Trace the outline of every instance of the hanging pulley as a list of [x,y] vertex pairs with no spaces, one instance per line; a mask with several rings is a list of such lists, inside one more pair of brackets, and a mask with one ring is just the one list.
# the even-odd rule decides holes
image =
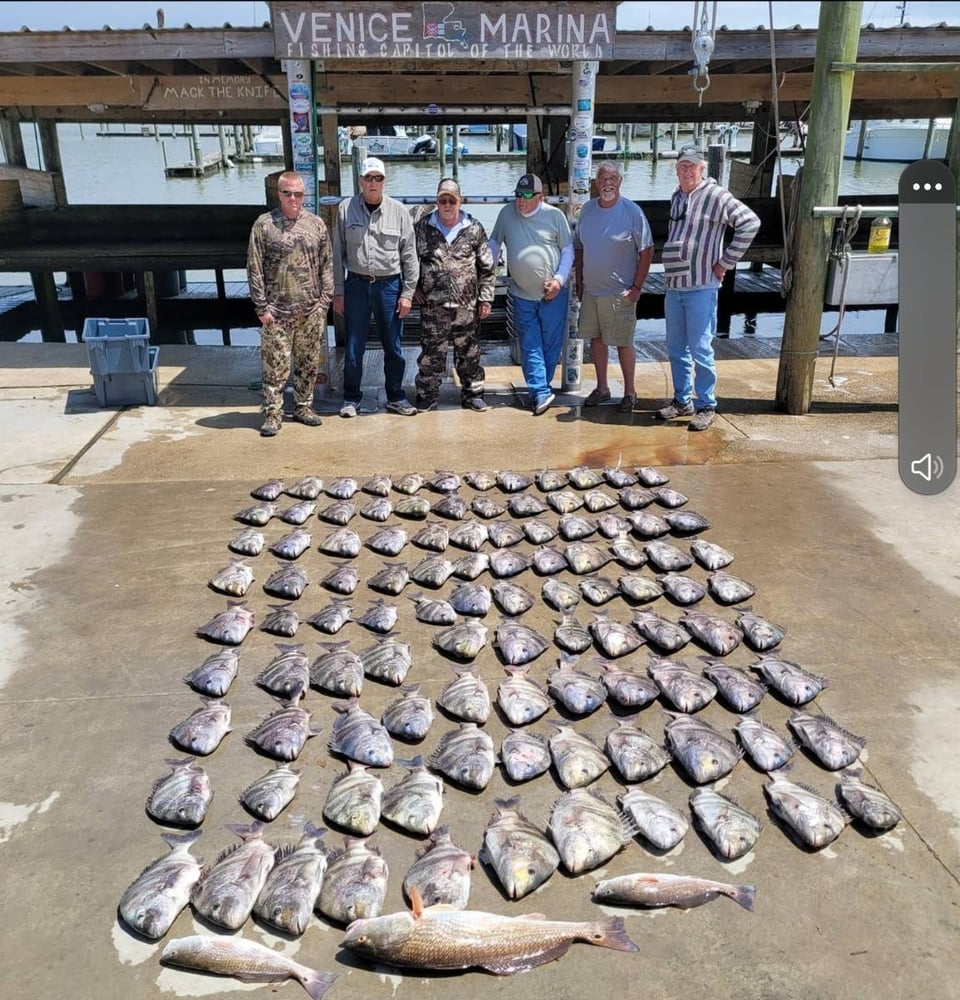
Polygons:
[[[703,94],[710,84],[709,69],[709,61],[714,49],[716,24],[717,6],[716,0],[713,5],[713,26],[708,28],[706,0],[702,4],[696,0],[694,15],[694,34],[692,44],[694,67],[689,73],[694,77],[693,84],[698,96],[698,106],[702,106]],[[695,27],[699,18],[699,28]]]

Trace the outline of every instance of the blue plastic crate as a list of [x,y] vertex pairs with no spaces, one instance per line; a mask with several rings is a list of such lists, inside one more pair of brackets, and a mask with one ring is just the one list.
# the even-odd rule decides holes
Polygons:
[[118,372],[102,375],[94,373],[94,387],[98,403],[101,407],[110,406],[141,405],[155,405],[158,397],[158,365],[159,347],[148,348],[149,362],[148,370],[137,372]]
[[140,373],[148,371],[150,366],[149,343],[149,324],[146,318],[123,319],[87,318],[84,323],[82,338],[87,347],[91,373],[95,375],[108,375],[118,373]]

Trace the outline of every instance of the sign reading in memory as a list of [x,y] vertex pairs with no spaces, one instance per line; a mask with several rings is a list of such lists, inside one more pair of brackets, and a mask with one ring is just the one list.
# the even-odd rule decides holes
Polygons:
[[598,60],[613,57],[617,3],[510,3],[498,4],[438,2],[356,3],[273,3],[275,54],[282,59],[503,59]]

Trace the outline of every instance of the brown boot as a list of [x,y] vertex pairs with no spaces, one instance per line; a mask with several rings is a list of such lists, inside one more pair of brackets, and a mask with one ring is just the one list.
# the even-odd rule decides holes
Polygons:
[[260,435],[264,437],[272,437],[277,435],[281,428],[281,417],[271,414],[266,416],[260,430]]
[[311,407],[306,406],[296,408],[293,415],[293,419],[308,426],[318,426],[322,424],[322,418]]

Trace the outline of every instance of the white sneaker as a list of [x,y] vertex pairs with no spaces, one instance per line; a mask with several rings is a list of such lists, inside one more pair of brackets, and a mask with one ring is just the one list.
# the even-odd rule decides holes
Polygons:
[[339,413],[340,417],[347,418],[351,418],[356,417],[358,412],[356,403],[345,401],[341,407]]

